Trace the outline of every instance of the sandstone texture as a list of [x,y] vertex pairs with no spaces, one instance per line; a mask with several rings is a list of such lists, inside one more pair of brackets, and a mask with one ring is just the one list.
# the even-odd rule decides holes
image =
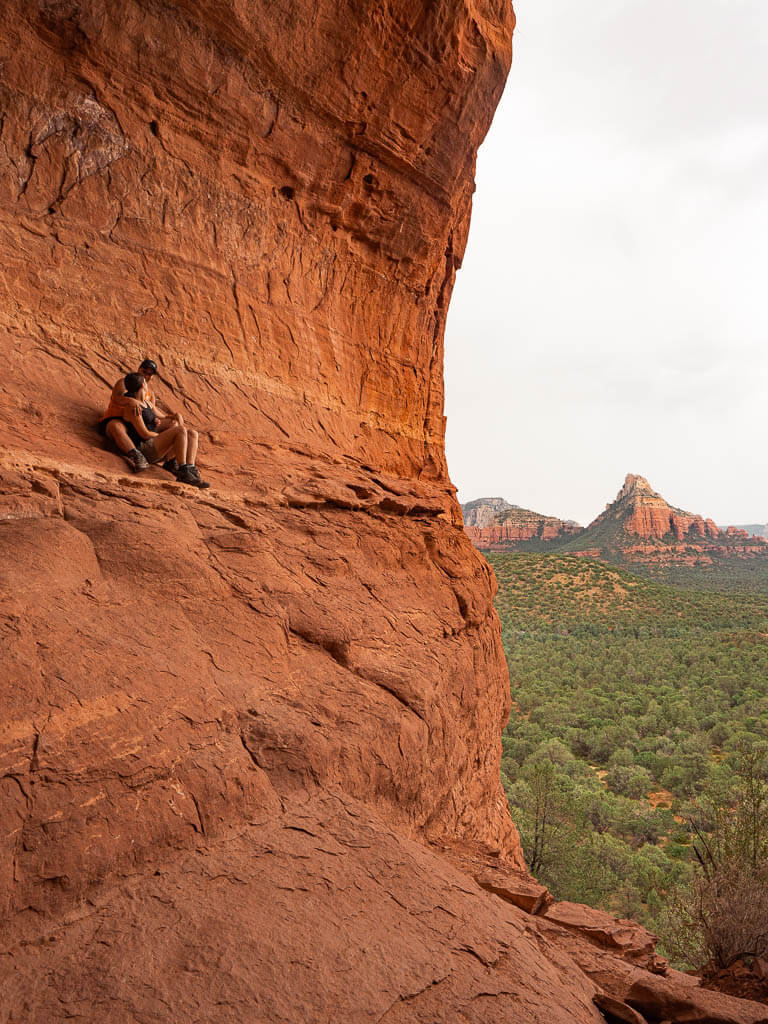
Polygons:
[[502,499],[491,498],[478,500],[462,505],[465,532],[475,546],[483,550],[548,550],[558,544],[580,534],[583,530],[577,523],[543,515],[508,503]]
[[[652,973],[609,949],[593,967],[591,937],[542,916],[552,898],[528,876],[499,782],[500,731],[510,704],[491,573],[463,532],[443,448],[442,339],[448,300],[468,229],[475,157],[510,67],[513,14],[506,0],[438,0],[433,4],[218,0],[4,0],[0,22],[0,349],[0,1003],[1,1024],[202,1022],[599,1022],[630,1010],[630,996]],[[112,383],[147,355],[160,362],[159,396],[202,432],[201,468],[214,487],[192,492],[155,467],[135,477],[93,430]],[[763,1021],[752,1003],[730,998],[726,1020]]]

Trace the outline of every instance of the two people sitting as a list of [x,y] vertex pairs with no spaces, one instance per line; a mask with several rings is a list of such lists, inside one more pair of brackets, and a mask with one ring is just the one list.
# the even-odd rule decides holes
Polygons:
[[136,373],[130,373],[116,382],[106,412],[97,425],[100,433],[114,442],[135,472],[140,472],[153,464],[162,463],[163,468],[172,473],[178,481],[200,488],[208,488],[211,484],[202,480],[195,464],[198,446],[198,432],[185,426],[181,414],[166,410],[160,415],[148,384],[157,373],[157,365],[153,360],[144,359]]

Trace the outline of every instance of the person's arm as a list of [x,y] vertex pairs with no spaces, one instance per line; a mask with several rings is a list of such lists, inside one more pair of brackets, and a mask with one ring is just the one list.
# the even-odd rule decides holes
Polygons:
[[129,401],[125,394],[124,379],[120,378],[115,384],[112,390],[109,409],[119,410],[121,415],[123,410],[127,410],[127,405]]
[[141,412],[141,408],[140,403],[132,399],[127,399],[128,406],[123,414],[123,418],[133,426],[140,437],[145,440],[158,436],[157,432],[148,430],[145,425]]

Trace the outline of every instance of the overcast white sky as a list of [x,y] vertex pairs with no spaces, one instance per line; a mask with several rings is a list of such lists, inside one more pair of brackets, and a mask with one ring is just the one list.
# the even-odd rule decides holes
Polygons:
[[447,461],[461,501],[496,495],[537,511],[587,523],[615,496],[627,472],[640,473],[673,504],[725,524],[768,521],[768,0],[518,0],[513,68],[488,138],[480,151],[472,226],[463,268],[458,273],[446,334]]

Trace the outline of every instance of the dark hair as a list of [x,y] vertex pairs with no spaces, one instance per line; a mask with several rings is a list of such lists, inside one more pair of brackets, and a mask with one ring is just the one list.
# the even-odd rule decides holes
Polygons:
[[140,373],[129,373],[125,377],[123,382],[126,394],[130,397],[134,397],[141,389],[145,383],[145,379]]
[[152,374],[156,374],[158,372],[158,368],[156,362],[152,360],[147,358],[142,361],[139,367],[140,370],[144,370]]

